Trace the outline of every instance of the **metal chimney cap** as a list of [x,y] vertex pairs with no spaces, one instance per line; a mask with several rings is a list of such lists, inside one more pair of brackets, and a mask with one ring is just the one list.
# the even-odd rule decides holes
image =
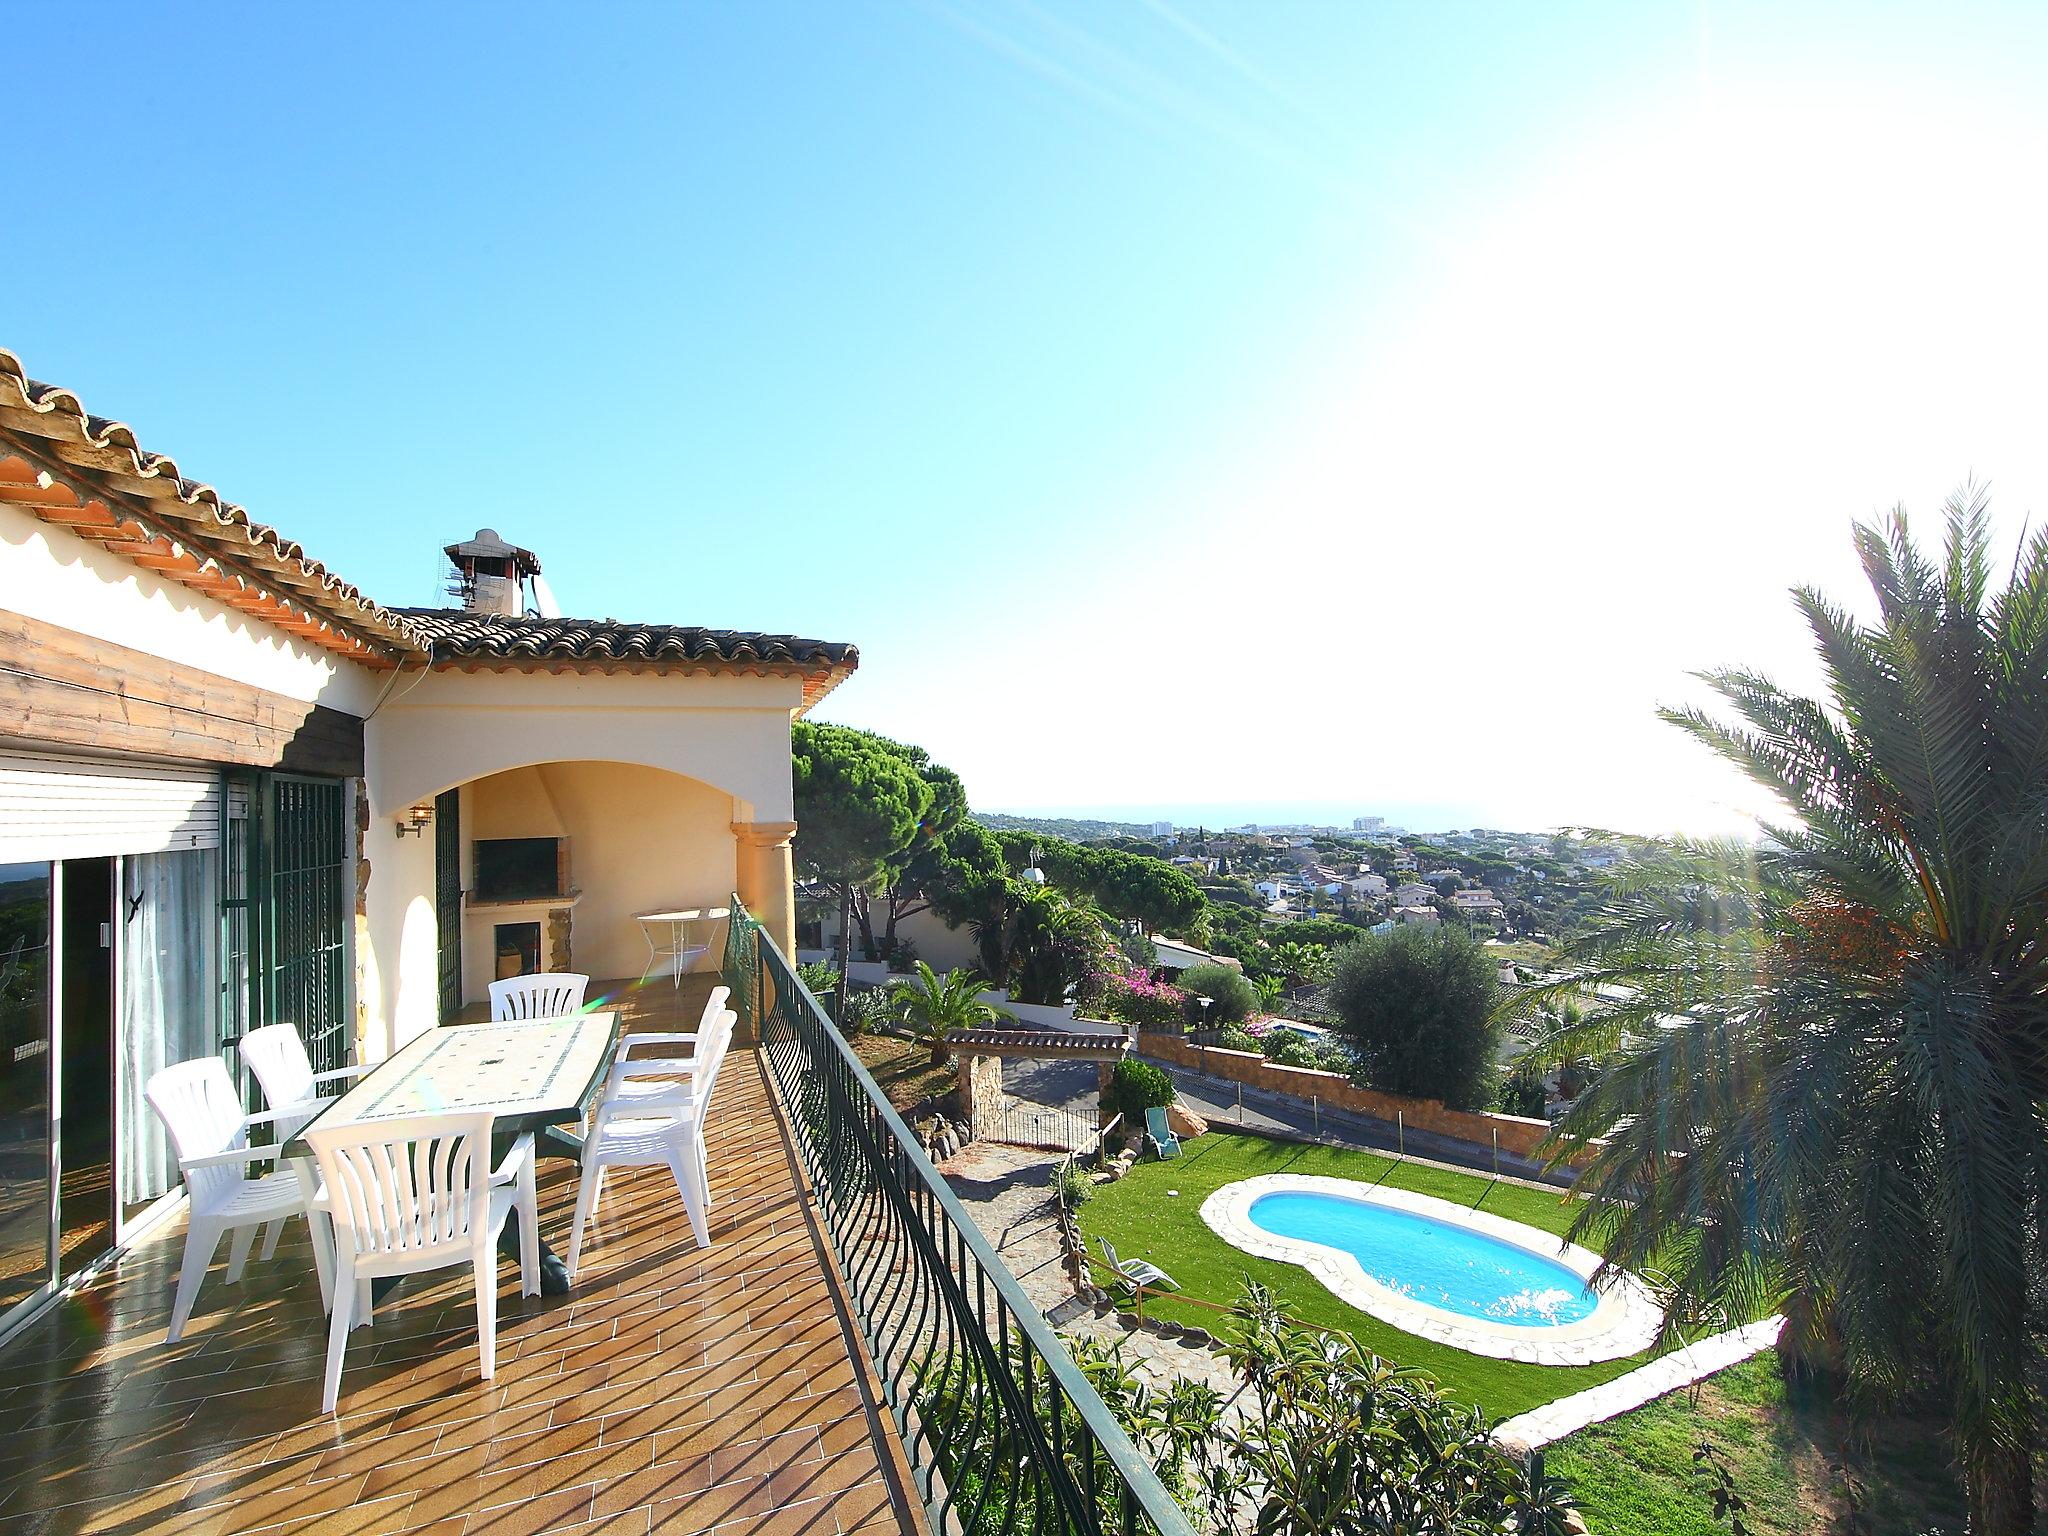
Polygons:
[[532,551],[510,544],[492,528],[480,528],[471,540],[455,543],[444,547],[444,553],[458,565],[466,560],[483,559],[509,560],[521,575],[533,575],[541,571],[540,563]]

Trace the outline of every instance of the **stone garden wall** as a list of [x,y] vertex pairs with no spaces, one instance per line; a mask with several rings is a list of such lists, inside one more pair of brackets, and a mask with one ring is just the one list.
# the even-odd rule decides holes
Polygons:
[[1550,1131],[1548,1121],[1491,1112],[1454,1110],[1435,1100],[1398,1097],[1361,1087],[1339,1073],[1280,1065],[1258,1053],[1197,1046],[1180,1037],[1146,1031],[1139,1036],[1138,1053],[1155,1060],[1253,1087],[1394,1123],[1398,1116],[1406,1125],[1490,1149],[1497,1132],[1501,1149],[1532,1158]]

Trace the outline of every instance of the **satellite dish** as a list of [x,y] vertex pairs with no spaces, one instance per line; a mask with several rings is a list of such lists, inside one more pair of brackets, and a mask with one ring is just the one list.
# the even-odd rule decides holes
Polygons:
[[536,609],[540,617],[550,619],[562,617],[560,606],[542,574],[534,573],[532,581]]

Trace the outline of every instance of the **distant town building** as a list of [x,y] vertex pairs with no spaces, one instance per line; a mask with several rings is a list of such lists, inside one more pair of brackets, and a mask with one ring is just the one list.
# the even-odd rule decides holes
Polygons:
[[1175,830],[1174,824],[1169,821],[1156,821],[1150,827],[1151,833],[1156,836],[1170,836]]
[[1375,832],[1379,830],[1385,825],[1384,818],[1376,816],[1355,817],[1352,823],[1352,830],[1359,832]]
[[1433,925],[1440,922],[1439,914],[1433,906],[1417,906],[1403,905],[1395,907],[1393,915],[1394,920],[1405,925]]

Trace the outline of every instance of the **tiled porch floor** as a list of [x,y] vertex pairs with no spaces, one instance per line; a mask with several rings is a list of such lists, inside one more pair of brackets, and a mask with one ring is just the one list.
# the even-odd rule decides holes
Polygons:
[[[610,1177],[575,1295],[522,1301],[513,1263],[501,1265],[498,1375],[481,1382],[466,1274],[408,1280],[349,1347],[338,1419],[319,1412],[324,1324],[303,1227],[296,1224],[272,1262],[253,1260],[240,1288],[216,1264],[184,1342],[163,1342],[183,1223],[146,1240],[117,1267],[0,1352],[0,1532],[307,1533],[359,1536],[424,1530],[443,1536],[521,1536],[527,1532],[698,1532],[803,1536],[922,1529],[922,1517],[897,1481],[894,1430],[868,1393],[754,1054],[736,1045],[718,1087],[711,1130],[713,1247],[696,1249],[666,1172],[629,1171]],[[573,1165],[553,1158],[542,1163],[542,1231],[562,1251],[575,1188]],[[693,1016],[703,986],[686,986],[682,999],[650,997],[634,1006],[642,1028],[667,1025],[678,1002]]]

